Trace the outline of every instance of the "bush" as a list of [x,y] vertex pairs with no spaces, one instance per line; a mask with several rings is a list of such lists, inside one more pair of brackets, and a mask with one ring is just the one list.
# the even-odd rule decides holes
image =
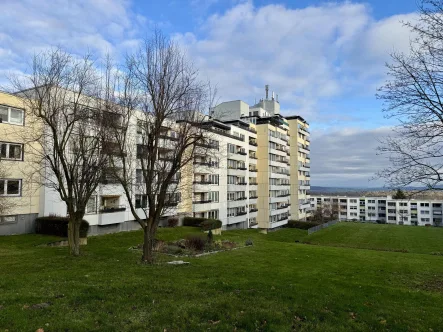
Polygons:
[[187,249],[190,249],[198,251],[203,251],[203,250],[205,247],[206,242],[206,238],[202,236],[198,235],[189,235],[186,239],[185,245]]
[[252,239],[247,239],[245,242],[245,246],[252,246],[253,244],[253,243]]
[[204,218],[188,217],[184,217],[183,221],[183,225],[186,226],[196,227],[200,227],[200,224],[208,219]]
[[303,221],[291,220],[290,219],[286,227],[293,228],[294,228],[306,230],[313,227],[320,225],[319,223]]
[[386,221],[384,220],[377,220],[375,221],[379,224],[386,224]]
[[202,230],[206,231],[220,228],[222,227],[222,223],[220,220],[214,219],[207,219],[200,223]]
[[[49,216],[51,217],[42,217],[36,218],[36,233],[38,234],[53,235],[63,237],[68,237],[68,228],[69,218],[67,217]],[[89,227],[89,223],[83,219],[80,226],[80,238],[84,238],[88,236],[87,235]]]
[[177,227],[178,225],[178,219],[176,218],[169,218],[168,221],[168,227]]

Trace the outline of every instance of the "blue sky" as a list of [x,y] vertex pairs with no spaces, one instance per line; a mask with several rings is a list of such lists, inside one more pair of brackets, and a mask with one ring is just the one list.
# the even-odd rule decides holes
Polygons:
[[407,52],[410,38],[409,31],[401,25],[401,21],[415,21],[416,0],[328,1],[295,0],[291,1],[188,0],[139,1],[135,0],[57,0],[49,2],[44,0],[3,0],[0,24],[0,84],[6,84],[7,74],[27,72],[32,54],[53,46],[62,46],[79,55],[89,50],[99,58],[110,52],[117,60],[126,53],[134,51],[142,38],[149,35],[154,27],[158,27],[175,39],[185,48],[202,75],[218,86],[218,100],[241,99],[251,104],[263,96],[265,83],[278,94],[283,114],[301,114],[312,126],[312,184],[336,186],[379,186],[381,181],[368,181],[387,162],[374,152],[379,138],[388,134],[395,121],[383,118],[380,102],[375,99],[376,90],[386,79],[385,61],[389,61],[389,52],[396,51]]

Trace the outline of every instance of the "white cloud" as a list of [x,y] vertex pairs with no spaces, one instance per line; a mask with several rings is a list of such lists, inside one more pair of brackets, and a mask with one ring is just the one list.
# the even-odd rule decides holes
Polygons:
[[[2,18],[0,22],[0,72],[16,72],[25,71],[33,54],[52,46],[61,46],[76,54],[83,54],[89,51],[99,56],[109,53],[116,57],[123,53],[121,46],[127,46],[127,42],[137,40],[139,24],[144,18],[131,12],[130,3],[126,0],[80,0],[76,1],[64,0],[47,1],[43,0],[2,0]],[[0,76],[0,83],[5,82],[5,78]]]
[[359,187],[367,186],[374,187],[383,185],[382,181],[377,181],[373,179],[377,172],[388,166],[389,162],[385,156],[377,155],[376,148],[380,145],[380,141],[392,133],[392,128],[388,127],[381,127],[383,128],[365,130],[354,128],[344,128],[339,130],[324,132],[313,132],[311,144],[311,184],[318,186],[336,186],[341,187],[346,186]]
[[186,46],[196,65],[203,74],[218,84],[222,100],[241,98],[250,103],[263,96],[264,84],[270,84],[271,89],[278,92],[283,109],[298,113],[309,119],[318,117],[319,101],[351,94],[375,94],[375,88],[383,78],[385,70],[384,65],[393,49],[406,50],[409,44],[408,30],[402,26],[401,20],[414,20],[416,15],[400,15],[377,21],[372,18],[370,9],[366,4],[348,2],[327,4],[299,9],[291,9],[281,5],[271,5],[256,7],[249,1],[235,6],[224,13],[210,16],[202,25],[198,33],[176,34],[177,40]]

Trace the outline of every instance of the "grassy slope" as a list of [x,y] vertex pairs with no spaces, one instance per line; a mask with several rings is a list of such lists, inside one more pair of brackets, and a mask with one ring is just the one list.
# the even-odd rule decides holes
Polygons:
[[323,230],[304,238],[304,240],[311,243],[329,246],[339,246],[360,248],[373,249],[398,250],[406,250],[413,253],[426,253],[439,252],[443,253],[443,228],[416,227],[410,226],[384,225],[355,223],[345,222]]
[[[0,238],[0,306],[0,331],[33,331],[42,326],[46,331],[125,331],[228,330],[306,331],[393,330],[439,330],[441,326],[442,293],[422,290],[423,284],[443,278],[443,257],[409,253],[384,252],[308,245],[292,242],[305,236],[305,231],[284,230],[263,236],[254,230],[225,232],[222,237],[242,241],[251,237],[254,241],[253,247],[187,260],[192,263],[187,266],[146,266],[138,264],[139,254],[127,249],[141,241],[141,232],[134,232],[90,238],[81,258],[67,257],[65,248],[48,248],[35,245],[50,242],[45,236],[31,235]],[[194,229],[161,229],[160,237],[164,239],[178,238]],[[24,306],[50,301],[52,305],[44,309],[31,309]],[[168,257],[160,257],[163,262]]]

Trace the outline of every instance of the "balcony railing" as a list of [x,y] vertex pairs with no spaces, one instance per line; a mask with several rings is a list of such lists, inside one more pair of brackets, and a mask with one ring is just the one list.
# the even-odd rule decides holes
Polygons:
[[197,201],[193,201],[193,204],[201,204],[210,203],[213,201],[211,200],[199,200]]
[[259,210],[257,209],[250,209],[249,212],[251,213],[256,212]]
[[247,214],[247,212],[239,212],[235,215],[238,216],[248,215]]
[[126,209],[126,207],[124,206],[116,206],[114,207],[104,207],[99,210],[99,213],[111,213],[125,211]]
[[258,146],[257,142],[251,141],[249,141],[249,144],[253,146],[257,146],[256,147]]
[[210,181],[206,181],[202,180],[198,181],[197,180],[192,182],[194,183],[192,184],[214,184]]
[[257,196],[250,196],[249,199],[256,199],[259,197]]

